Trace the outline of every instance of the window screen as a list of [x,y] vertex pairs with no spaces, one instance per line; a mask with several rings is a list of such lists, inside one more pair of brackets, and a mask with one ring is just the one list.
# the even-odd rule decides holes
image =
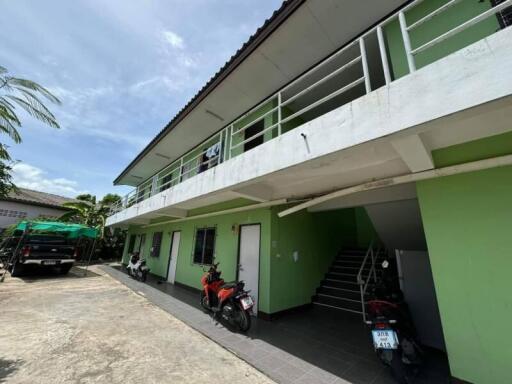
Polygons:
[[153,235],[153,239],[152,244],[151,253],[150,253],[152,257],[159,257],[160,253],[162,238],[162,232],[155,232]]
[[204,264],[209,265],[213,263],[214,254],[215,246],[215,238],[216,232],[215,228],[202,228],[196,230],[195,244],[193,258],[193,262],[197,264]]

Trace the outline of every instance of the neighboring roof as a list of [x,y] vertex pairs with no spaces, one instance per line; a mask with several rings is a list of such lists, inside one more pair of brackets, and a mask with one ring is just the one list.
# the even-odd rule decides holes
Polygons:
[[130,163],[120,174],[114,181],[114,185],[128,172],[130,168],[140,160],[166,135],[181,121],[211,92],[273,32],[284,21],[306,0],[285,0],[279,8],[264,23],[220,69],[209,80],[196,94],[149,143]]
[[48,193],[18,187],[18,191],[11,191],[7,198],[1,198],[0,200],[5,201],[10,201],[28,204],[62,209],[63,211],[68,209],[62,206],[65,202],[72,202],[76,201],[75,199]]

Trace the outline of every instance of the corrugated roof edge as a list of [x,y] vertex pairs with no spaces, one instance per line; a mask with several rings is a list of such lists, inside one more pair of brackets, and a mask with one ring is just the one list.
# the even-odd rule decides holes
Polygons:
[[[77,201],[76,199],[50,193],[35,190],[31,189],[18,187],[19,194],[15,191],[11,191],[8,196],[1,198],[0,197],[0,201],[7,201],[30,205],[34,205],[44,207],[54,208],[66,211],[70,209],[61,205],[64,203]],[[36,196],[32,195],[34,192]]]
[[182,120],[218,85],[266,39],[277,28],[301,5],[307,0],[285,0],[279,9],[276,10],[264,23],[242,46],[208,81],[196,94],[172,119],[129,164],[114,181],[114,185],[117,185],[122,177],[140,160],[167,134]]

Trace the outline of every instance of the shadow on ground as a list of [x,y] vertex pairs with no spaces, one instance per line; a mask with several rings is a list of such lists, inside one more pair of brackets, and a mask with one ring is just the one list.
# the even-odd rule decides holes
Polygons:
[[80,267],[74,267],[65,275],[61,274],[58,268],[50,267],[44,267],[31,265],[27,265],[24,269],[22,275],[18,277],[27,283],[32,283],[40,280],[47,279],[53,279],[57,278],[62,279],[87,278],[100,276],[98,274],[84,268]]
[[[321,377],[320,369],[351,383],[394,384],[388,368],[381,363],[374,353],[370,333],[362,321],[360,315],[319,307],[312,307],[299,312],[286,315],[271,322],[254,318],[252,327],[246,335],[251,339],[245,342],[232,333],[225,334],[207,333],[194,325],[202,323],[194,323],[202,311],[199,305],[199,294],[192,290],[170,284],[154,276],[149,276],[147,284],[187,305],[187,309],[179,313],[171,313],[224,346],[233,350],[247,361],[273,378],[280,377],[269,373],[283,372],[284,379],[278,381],[286,383],[295,381],[291,378],[295,372],[285,372],[291,354],[296,362],[296,371],[302,368],[306,372],[314,371],[319,375],[310,378],[318,383]],[[446,355],[441,352],[430,350],[426,353],[424,364],[418,376],[412,381],[416,384],[440,384],[449,383],[449,370]],[[266,352],[270,350],[274,351],[266,363]],[[120,266],[111,266],[119,271],[125,272],[125,268]],[[192,320],[187,322],[187,315]]]
[[19,366],[23,364],[23,362],[21,359],[15,360],[10,360],[2,358],[0,358],[0,383],[7,383],[10,376],[16,371],[17,371]]

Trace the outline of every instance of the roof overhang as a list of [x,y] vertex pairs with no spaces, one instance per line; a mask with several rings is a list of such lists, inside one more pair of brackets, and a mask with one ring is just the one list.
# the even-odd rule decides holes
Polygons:
[[383,2],[373,2],[370,8],[366,2],[330,2],[323,0],[290,0],[283,5],[207,84],[145,148],[114,181],[115,185],[137,185],[218,131],[248,110],[259,103],[296,78],[323,59],[365,31],[404,4],[410,2],[403,0],[390,0]]

